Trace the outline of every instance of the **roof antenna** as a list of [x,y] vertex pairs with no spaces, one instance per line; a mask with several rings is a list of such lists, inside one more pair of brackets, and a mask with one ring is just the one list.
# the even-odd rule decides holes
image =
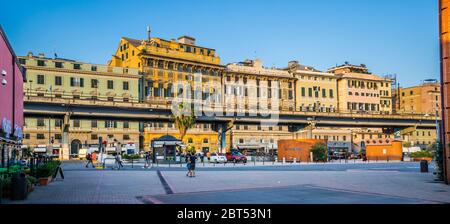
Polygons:
[[147,30],[148,38],[149,42],[151,39],[151,31],[150,26],[147,26]]

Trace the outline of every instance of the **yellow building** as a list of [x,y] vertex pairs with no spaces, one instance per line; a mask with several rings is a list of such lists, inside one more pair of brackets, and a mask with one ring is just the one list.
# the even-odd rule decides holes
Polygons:
[[[120,104],[132,106],[134,102],[139,102],[139,81],[140,77],[138,69],[112,67],[56,58],[47,58],[42,54],[35,56],[31,52],[27,56],[19,57],[19,61],[27,70],[27,81],[24,85],[25,102],[42,103],[49,102],[65,104],[85,104],[101,106],[107,105],[112,106]],[[132,143],[139,147],[139,122],[113,120],[109,121],[92,119],[69,119],[70,127],[67,136],[66,146],[64,146],[63,118],[40,115],[25,115],[24,144],[34,149],[45,144],[50,154],[54,150],[56,155],[63,147],[68,147],[65,153],[66,159],[69,154],[77,154],[79,149],[99,144],[99,138],[110,143],[116,140],[122,144]]]
[[[214,49],[197,46],[193,37],[183,36],[175,40],[166,40],[159,38],[149,38],[141,41],[129,38],[122,38],[117,49],[115,54],[109,63],[110,66],[120,66],[126,68],[135,68],[140,70],[143,74],[142,96],[145,101],[151,104],[158,104],[169,106],[175,98],[180,98],[186,100],[203,103],[207,100],[213,106],[216,104],[221,104],[222,97],[221,86],[222,72],[224,68],[220,63],[220,59],[217,55]],[[197,134],[189,134],[185,139],[189,140],[191,136],[197,151],[207,150],[214,151],[218,148],[218,134],[202,128],[190,131]],[[146,128],[144,135],[144,146],[147,151],[150,144],[151,140],[166,134],[163,129]],[[178,135],[173,133],[175,138]],[[152,124],[146,124],[147,127]]]
[[392,114],[392,85],[391,87],[392,79],[384,78],[371,74],[368,70],[365,65],[356,66],[346,63],[346,64],[329,69],[328,72],[336,74],[338,78],[338,104],[339,112],[373,113]]
[[223,85],[225,101],[224,106],[228,109],[237,109],[241,112],[249,111],[256,112],[262,108],[271,110],[292,111],[295,107],[295,78],[285,70],[264,68],[261,60],[257,59],[255,60],[247,60],[243,62],[228,64],[223,75]]
[[27,70],[27,81],[24,85],[24,91],[27,96],[34,97],[60,98],[63,99],[102,101],[113,102],[139,102],[139,81],[140,77],[138,69],[114,67],[79,62],[71,60],[55,58],[56,59],[46,58],[43,53],[36,56],[29,52],[28,56],[23,57],[19,57],[19,61]]
[[301,111],[335,112],[337,111],[338,100],[337,91],[337,78],[334,74],[321,72],[311,67],[305,66],[300,64],[296,61],[290,61],[287,70],[297,79],[295,87],[296,91],[296,110]]
[[400,104],[399,113],[408,114],[422,114],[435,115],[437,110],[441,114],[441,100],[440,83],[423,83],[423,84],[416,86],[405,88],[400,88],[399,90]]

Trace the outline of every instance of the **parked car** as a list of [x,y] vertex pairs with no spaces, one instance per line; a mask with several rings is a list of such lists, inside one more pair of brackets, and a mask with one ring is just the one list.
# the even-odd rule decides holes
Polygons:
[[224,154],[218,153],[211,153],[210,160],[211,163],[226,163],[228,162],[227,158]]
[[239,152],[234,151],[232,152],[226,153],[227,162],[228,161],[232,161],[237,163],[240,162],[246,163],[247,161],[247,160],[246,156],[242,154]]

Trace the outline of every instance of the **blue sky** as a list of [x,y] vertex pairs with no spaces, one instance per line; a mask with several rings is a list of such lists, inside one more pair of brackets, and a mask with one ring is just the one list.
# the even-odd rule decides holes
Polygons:
[[59,57],[68,58],[93,63],[105,64],[114,52],[122,36],[140,39],[146,38],[146,26],[151,25],[153,36],[169,39],[187,35],[197,38],[198,45],[216,49],[224,64],[257,57],[261,59],[267,67],[285,67],[290,59],[323,70],[346,61],[355,64],[365,63],[374,74],[397,74],[401,86],[416,85],[426,78],[439,78],[438,9],[437,0],[254,0],[126,0],[39,0],[19,1],[1,0],[0,24],[4,27],[17,54],[24,55],[29,51],[53,56],[55,51]]

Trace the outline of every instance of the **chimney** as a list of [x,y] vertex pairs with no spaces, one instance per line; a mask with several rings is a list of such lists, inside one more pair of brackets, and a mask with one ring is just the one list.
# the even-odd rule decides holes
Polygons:
[[39,58],[45,58],[45,54],[43,53],[39,53]]
[[29,53],[28,51],[27,57],[32,58],[33,57],[33,53],[30,51]]

